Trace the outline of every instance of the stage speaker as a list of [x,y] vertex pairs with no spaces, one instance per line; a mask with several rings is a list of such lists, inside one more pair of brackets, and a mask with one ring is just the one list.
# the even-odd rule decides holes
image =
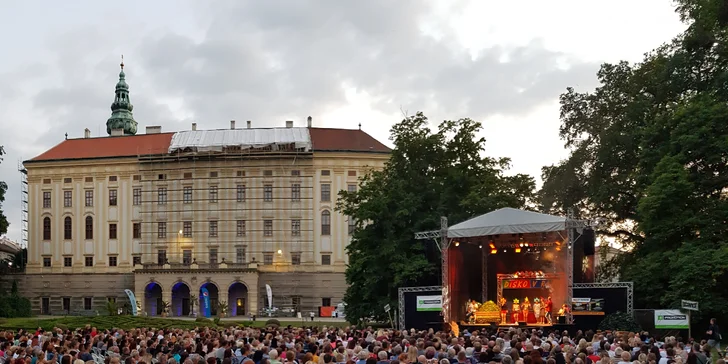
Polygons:
[[583,251],[585,256],[593,256],[595,253],[595,234],[594,230],[590,228],[586,228],[583,232],[581,237],[583,241]]

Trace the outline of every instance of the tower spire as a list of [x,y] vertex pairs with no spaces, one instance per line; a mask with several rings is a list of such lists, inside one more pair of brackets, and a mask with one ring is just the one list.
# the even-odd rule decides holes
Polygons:
[[120,66],[121,70],[119,74],[119,80],[116,85],[114,101],[111,106],[112,113],[110,118],[106,121],[107,132],[110,136],[113,130],[122,129],[125,135],[135,135],[137,130],[137,123],[134,119],[132,114],[133,106],[130,101],[129,94],[129,87],[125,80],[124,63],[123,56],[122,54]]

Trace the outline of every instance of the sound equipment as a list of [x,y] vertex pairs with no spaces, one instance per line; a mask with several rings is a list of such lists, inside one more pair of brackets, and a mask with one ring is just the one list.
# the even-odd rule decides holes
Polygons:
[[583,251],[585,256],[593,256],[595,253],[595,231],[591,228],[585,228],[580,238],[583,240]]

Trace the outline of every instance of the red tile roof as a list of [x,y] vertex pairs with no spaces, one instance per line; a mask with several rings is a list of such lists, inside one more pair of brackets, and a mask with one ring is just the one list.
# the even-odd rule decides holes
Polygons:
[[[87,159],[111,158],[120,157],[132,157],[144,155],[166,154],[174,132],[155,134],[144,134],[132,136],[115,136],[91,138],[71,139],[65,140],[47,151],[27,162]],[[381,153],[389,153],[390,149],[363,131],[359,130],[324,128],[309,128],[314,151],[370,152]]]

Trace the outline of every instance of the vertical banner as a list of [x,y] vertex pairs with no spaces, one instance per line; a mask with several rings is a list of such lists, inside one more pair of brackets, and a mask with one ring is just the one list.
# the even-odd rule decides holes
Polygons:
[[268,301],[268,309],[271,310],[272,310],[272,290],[270,286],[271,285],[266,284],[266,290]]
[[130,301],[131,312],[132,316],[136,316],[138,315],[137,306],[137,302],[134,293],[130,290],[125,288],[125,292]]
[[202,303],[203,316],[207,318],[211,318],[211,312],[210,297],[209,292],[205,287],[201,288],[202,298],[203,298]]

